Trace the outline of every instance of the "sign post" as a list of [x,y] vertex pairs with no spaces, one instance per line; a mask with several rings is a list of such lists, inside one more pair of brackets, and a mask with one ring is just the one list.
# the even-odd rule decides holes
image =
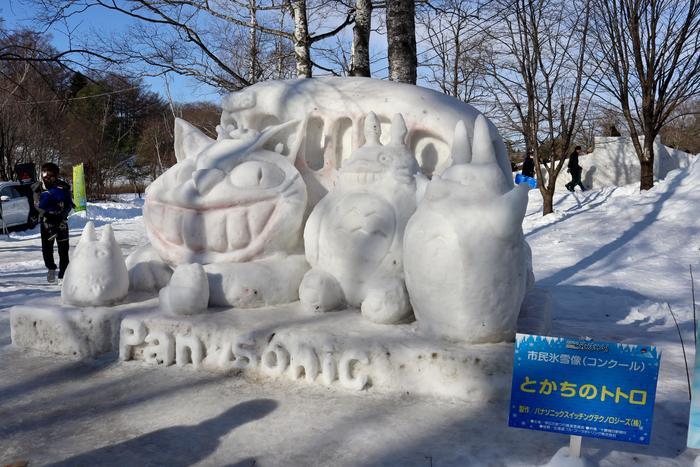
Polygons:
[[574,435],[570,435],[570,441],[569,452],[571,457],[581,458],[582,436]]
[[[696,325],[695,334],[695,348],[696,352],[692,385],[692,396],[690,407],[690,412],[687,441],[687,446],[691,448],[700,448],[700,352],[698,352],[697,341],[700,336],[700,325]],[[693,305],[695,301],[693,288]]]
[[518,334],[516,338],[514,366],[508,426],[572,435],[570,442],[570,455],[580,457],[582,436],[645,444],[649,444],[653,417],[653,411],[660,359],[660,354],[653,345],[632,345],[563,338]]

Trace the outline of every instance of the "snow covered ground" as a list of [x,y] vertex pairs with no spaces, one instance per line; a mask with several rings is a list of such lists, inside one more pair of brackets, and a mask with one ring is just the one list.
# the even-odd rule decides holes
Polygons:
[[[248,380],[234,375],[149,367],[135,362],[119,363],[113,354],[88,363],[22,352],[10,345],[9,307],[32,297],[59,293],[58,287],[46,285],[37,230],[0,237],[0,465],[26,459],[33,465],[226,465],[230,466],[309,465],[353,466],[358,465],[437,466],[496,465],[559,465],[558,450],[569,443],[566,436],[507,427],[507,402],[471,404],[420,398],[407,394],[401,397],[339,392],[299,383]],[[649,192],[639,193],[637,186],[556,194],[556,213],[542,218],[540,194],[532,190],[524,228],[533,251],[538,286],[547,288],[553,296],[553,335],[658,345],[663,352],[651,442],[649,446],[584,438],[583,454],[590,465],[690,466],[700,451],[685,448],[689,403],[682,349],[667,303],[678,316],[691,368],[694,356],[691,295],[688,268],[690,264],[700,280],[700,160],[687,170],[674,172]],[[138,199],[90,205],[90,216],[98,226],[111,222],[125,254],[146,241]],[[86,220],[80,216],[71,217],[72,237],[77,237]]]

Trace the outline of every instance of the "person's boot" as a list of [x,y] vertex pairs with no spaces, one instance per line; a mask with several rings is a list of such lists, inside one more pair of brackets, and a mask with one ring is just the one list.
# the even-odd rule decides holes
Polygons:
[[56,270],[54,269],[49,269],[47,272],[47,281],[50,283],[55,283],[56,281]]

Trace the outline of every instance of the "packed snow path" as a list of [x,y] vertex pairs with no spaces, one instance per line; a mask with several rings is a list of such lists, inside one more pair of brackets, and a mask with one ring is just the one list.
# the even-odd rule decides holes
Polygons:
[[[79,362],[20,351],[10,346],[9,307],[33,297],[60,293],[57,287],[46,285],[38,230],[0,237],[0,464],[26,459],[33,465],[257,465],[399,465],[403,466],[490,465],[543,465],[568,443],[567,436],[507,428],[507,403],[471,404],[417,398],[409,394],[399,397],[347,393],[280,381],[249,381],[234,375],[148,367],[136,362],[120,363],[113,354],[95,361]],[[532,190],[524,229],[533,251],[533,263],[538,286],[547,288],[553,296],[553,335],[658,345],[663,353],[650,446],[590,439],[583,440],[583,454],[592,465],[691,466],[699,451],[685,448],[689,403],[682,351],[667,303],[678,316],[691,366],[694,357],[689,264],[700,278],[700,164],[696,162],[689,171],[675,172],[649,192],[639,193],[636,186],[555,195],[555,214],[542,218],[540,194]],[[90,205],[90,216],[98,226],[111,221],[124,253],[146,242],[138,199]],[[85,220],[77,215],[71,218],[72,244],[76,242]]]

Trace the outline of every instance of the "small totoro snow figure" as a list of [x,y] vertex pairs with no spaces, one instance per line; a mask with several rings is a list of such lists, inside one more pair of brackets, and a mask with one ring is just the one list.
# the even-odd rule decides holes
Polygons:
[[359,307],[366,318],[377,323],[397,323],[410,317],[410,307],[403,278],[402,243],[405,224],[416,209],[416,186],[417,162],[405,144],[406,126],[401,114],[394,115],[391,127],[391,140],[386,146],[379,143],[380,125],[376,115],[370,112],[365,119],[365,144],[353,152],[340,170],[336,188],[316,205],[309,217],[304,232],[306,259],[313,268],[304,276],[299,291],[300,302],[307,309],[322,312],[332,310],[344,305]]
[[486,119],[481,115],[475,120],[472,144],[469,144],[466,126],[460,121],[456,126],[452,149],[452,165],[440,176],[435,176],[429,183],[424,197],[407,225],[404,238],[404,263],[407,288],[420,331],[440,337],[471,343],[499,342],[513,339],[518,314],[527,289],[532,286],[531,253],[521,229],[528,201],[528,184],[522,184],[515,187],[506,179],[497,162]]
[[74,251],[70,262],[66,271],[61,291],[62,301],[67,304],[82,306],[95,306],[112,305],[121,301],[128,295],[129,281],[126,265],[120,248],[116,241],[111,225],[103,227],[101,238],[97,240],[94,223],[88,222]]

